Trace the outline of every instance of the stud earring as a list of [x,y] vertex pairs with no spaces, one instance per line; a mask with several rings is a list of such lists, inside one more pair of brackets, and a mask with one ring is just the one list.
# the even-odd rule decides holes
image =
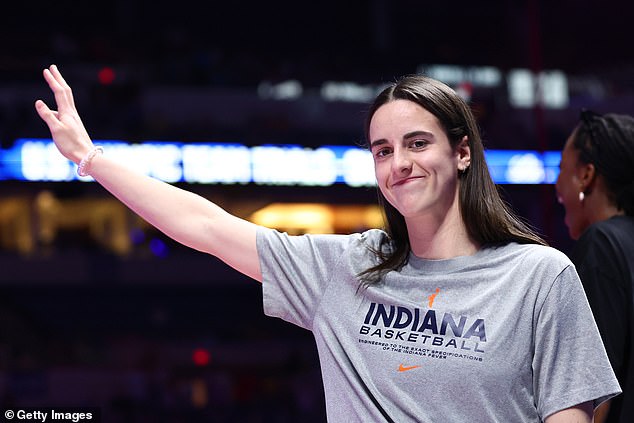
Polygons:
[[583,191],[580,191],[579,194],[579,200],[582,204],[585,198],[585,195]]

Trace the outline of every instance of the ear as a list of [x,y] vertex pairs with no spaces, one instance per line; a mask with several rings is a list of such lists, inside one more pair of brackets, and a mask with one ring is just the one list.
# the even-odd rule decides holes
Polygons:
[[577,172],[580,183],[580,191],[585,192],[590,190],[594,182],[595,178],[597,174],[594,164],[588,163],[581,163],[578,167]]
[[456,149],[456,156],[458,163],[457,165],[458,171],[462,172],[466,170],[470,166],[471,160],[471,156],[470,147],[468,141],[468,137],[465,135],[457,146]]

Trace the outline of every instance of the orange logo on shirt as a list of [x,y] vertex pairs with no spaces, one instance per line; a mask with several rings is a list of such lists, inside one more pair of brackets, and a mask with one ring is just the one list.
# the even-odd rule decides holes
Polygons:
[[439,287],[438,289],[437,287],[435,293],[428,296],[428,308],[431,309],[433,305],[435,298],[440,291]]
[[415,369],[420,367],[419,365],[405,366],[402,364],[400,364],[398,370],[399,372],[403,372]]

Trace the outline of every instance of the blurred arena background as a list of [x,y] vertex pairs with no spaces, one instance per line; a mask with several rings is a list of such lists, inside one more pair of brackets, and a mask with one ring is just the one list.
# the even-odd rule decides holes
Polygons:
[[[408,73],[426,73],[446,81],[468,99],[478,117],[487,149],[541,152],[560,151],[583,106],[601,112],[634,113],[634,57],[630,41],[634,4],[626,0],[445,2],[371,0],[340,2],[258,2],[136,1],[113,0],[109,2],[12,2],[4,6],[0,35],[0,172],[17,165],[18,173],[0,173],[0,405],[35,406],[39,405],[100,407],[108,422],[324,422],[325,414],[318,359],[310,333],[262,314],[260,286],[221,264],[218,260],[180,247],[135,217],[93,182],[52,179],[24,154],[12,157],[21,141],[47,139],[49,132],[32,107],[38,97],[54,104],[40,71],[55,62],[73,88],[79,112],[94,140],[120,140],[133,146],[151,142],[169,142],[197,145],[236,143],[248,149],[269,145],[298,146],[312,151],[323,146],[359,146],[363,141],[363,121],[366,104],[382,85]],[[179,178],[173,183],[203,195],[239,215],[293,233],[313,231],[351,232],[380,224],[374,213],[375,189],[367,185],[303,183],[272,178],[267,182],[194,182]],[[570,244],[552,183],[532,179],[500,184],[506,199],[558,249],[567,250]],[[222,168],[231,172],[231,161]]]

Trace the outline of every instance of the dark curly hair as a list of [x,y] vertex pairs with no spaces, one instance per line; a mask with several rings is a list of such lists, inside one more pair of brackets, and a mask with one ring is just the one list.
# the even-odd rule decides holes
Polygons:
[[634,216],[634,117],[628,115],[614,114],[606,114],[602,115],[588,110],[582,110],[580,116],[580,122],[573,136],[572,144],[579,152],[579,159],[585,163],[593,164],[597,173],[603,176],[608,192],[608,198],[621,210],[628,216]]

